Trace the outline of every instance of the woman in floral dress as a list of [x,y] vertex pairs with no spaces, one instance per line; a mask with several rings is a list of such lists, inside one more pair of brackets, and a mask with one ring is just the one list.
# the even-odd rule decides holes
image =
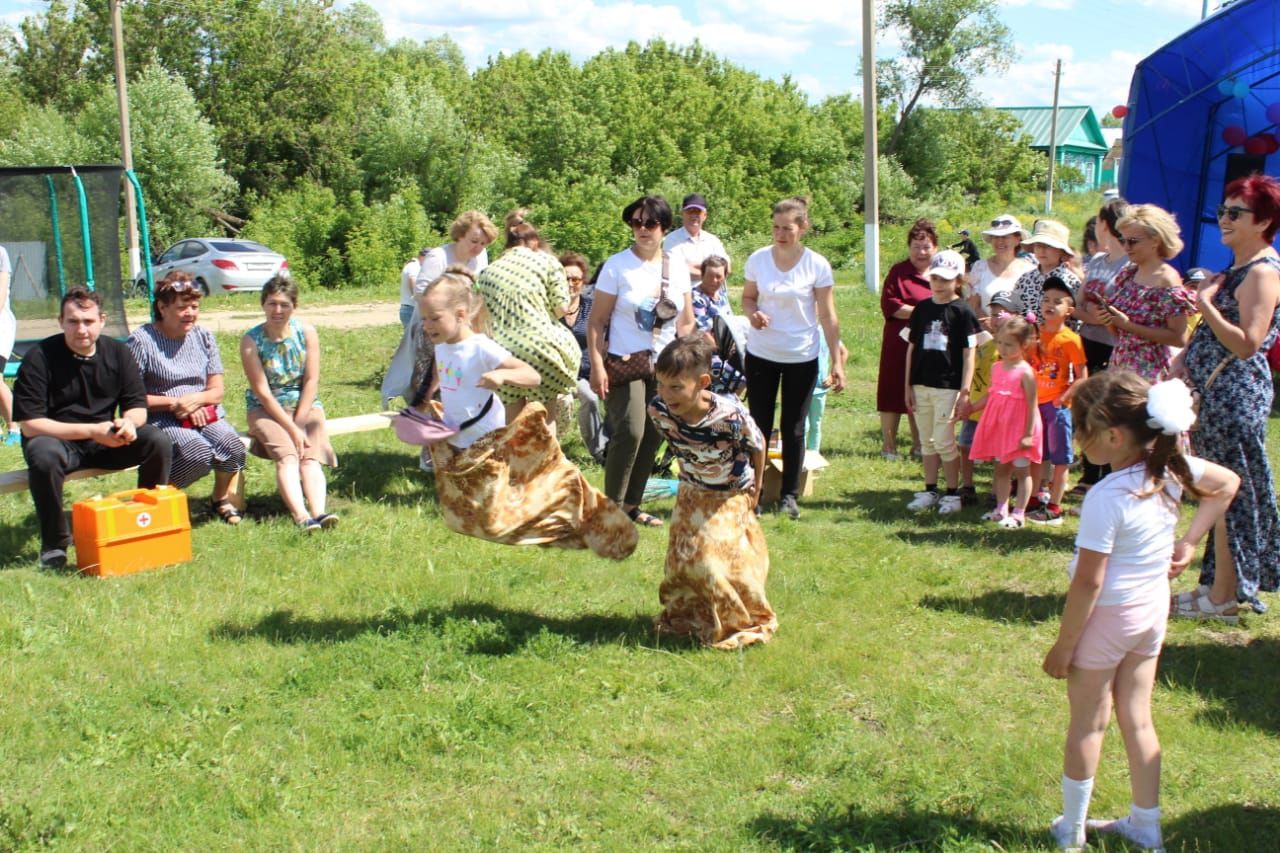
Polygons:
[[1233,265],[1220,275],[1204,280],[1197,293],[1203,319],[1184,355],[1185,378],[1201,396],[1200,415],[1191,435],[1195,454],[1239,473],[1242,485],[1224,519],[1210,532],[1197,589],[1174,596],[1171,613],[1176,616],[1236,622],[1239,603],[1248,603],[1257,613],[1266,609],[1256,597],[1259,591],[1275,591],[1278,585],[1277,562],[1280,558],[1280,527],[1273,476],[1266,450],[1266,429],[1274,392],[1266,354],[1280,335],[1280,257],[1271,245],[1280,226],[1280,181],[1267,176],[1254,175],[1231,183],[1217,214],[1223,243],[1233,250]]
[[[1184,286],[1178,273],[1166,260],[1182,251],[1183,245],[1176,222],[1171,214],[1153,205],[1134,205],[1118,223],[1120,240],[1131,262],[1115,279],[1115,294],[1109,302],[1101,302],[1103,323],[1111,329],[1117,339],[1109,361],[1109,369],[1130,369],[1154,383],[1167,378],[1172,357],[1170,348],[1184,348],[1188,334],[1188,316],[1195,313],[1195,293]],[[1099,299],[1095,293],[1086,293],[1086,299]]]

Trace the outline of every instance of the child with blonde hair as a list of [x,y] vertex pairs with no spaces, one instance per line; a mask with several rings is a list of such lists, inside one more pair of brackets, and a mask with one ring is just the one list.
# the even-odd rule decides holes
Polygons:
[[[1011,316],[1003,320],[996,332],[995,343],[1000,359],[991,369],[990,387],[985,397],[975,402],[970,409],[983,412],[970,449],[970,458],[975,461],[994,461],[993,489],[997,506],[984,517],[1009,530],[1024,527],[1025,513],[1032,486],[1031,467],[1041,460],[1042,427],[1036,396],[1035,374],[1026,357],[1036,342],[1036,328],[1023,317]],[[1011,474],[1019,479],[1012,512],[1009,508]]]
[[[1159,798],[1161,753],[1152,718],[1151,699],[1169,612],[1169,579],[1190,564],[1196,545],[1225,514],[1241,479],[1225,467],[1181,454],[1180,437],[1195,421],[1190,392],[1179,380],[1152,385],[1130,370],[1109,370],[1082,382],[1072,401],[1081,448],[1091,462],[1110,465],[1113,472],[1091,488],[1084,498],[1075,554],[1068,568],[1070,583],[1057,640],[1044,659],[1043,670],[1053,678],[1066,679],[1070,713],[1061,783],[1063,811],[1049,829],[1063,851],[1084,848],[1086,829],[1117,834],[1146,849],[1162,850]],[[1105,821],[1086,820],[1096,770],[1113,703],[1129,763],[1132,803],[1128,817]],[[1196,496],[1200,503],[1183,536],[1175,538],[1182,492]]]

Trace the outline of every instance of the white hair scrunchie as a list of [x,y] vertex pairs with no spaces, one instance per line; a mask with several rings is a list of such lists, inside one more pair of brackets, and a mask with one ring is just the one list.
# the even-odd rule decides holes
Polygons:
[[1147,425],[1152,428],[1160,430],[1164,435],[1178,435],[1189,430],[1196,419],[1191,392],[1187,385],[1180,380],[1170,380],[1151,385],[1146,406],[1148,416]]

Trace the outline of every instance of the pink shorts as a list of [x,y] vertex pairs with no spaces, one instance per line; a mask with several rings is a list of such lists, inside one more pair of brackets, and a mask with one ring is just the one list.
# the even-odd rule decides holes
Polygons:
[[1131,604],[1096,606],[1091,614],[1074,652],[1072,664],[1078,668],[1092,670],[1107,670],[1116,668],[1126,656],[1131,654],[1143,657],[1153,657],[1159,655],[1165,635],[1169,610],[1168,594],[1145,601]]

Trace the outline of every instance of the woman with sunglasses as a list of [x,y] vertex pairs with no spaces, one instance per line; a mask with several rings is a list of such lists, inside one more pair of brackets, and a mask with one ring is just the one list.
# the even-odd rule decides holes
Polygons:
[[802,241],[810,226],[807,199],[794,197],[777,202],[772,211],[772,244],[753,253],[746,264],[742,306],[752,328],[747,340],[745,361],[748,405],[752,418],[765,436],[770,436],[780,390],[779,430],[782,446],[782,471],[779,509],[794,520],[800,516],[797,500],[799,480],[803,467],[805,423],[819,368],[819,335],[824,335],[831,357],[829,390],[839,393],[845,385],[844,364],[836,355],[842,351],[833,294],[834,281],[831,266],[823,256],[805,247]]
[[579,409],[577,414],[578,426],[587,450],[598,464],[604,464],[608,435],[598,397],[590,384],[590,361],[588,349],[588,325],[594,295],[584,292],[584,286],[590,278],[590,261],[578,252],[564,252],[558,258],[565,271],[570,297],[566,312],[560,320],[572,333],[582,353],[580,362],[576,389]]
[[980,319],[988,317],[991,296],[997,293],[1012,292],[1019,278],[1035,266],[1031,261],[1019,256],[1026,234],[1019,220],[1010,214],[1002,214],[992,220],[989,228],[982,231],[982,236],[991,247],[993,254],[976,262],[966,276],[966,281],[969,305]]
[[1256,174],[1227,185],[1225,202],[1216,210],[1222,241],[1233,253],[1232,265],[1222,274],[1204,279],[1195,295],[1202,320],[1175,367],[1201,396],[1199,415],[1191,436],[1195,454],[1239,473],[1242,482],[1230,509],[1209,535],[1197,589],[1174,596],[1172,615],[1236,622],[1239,603],[1249,603],[1258,613],[1263,610],[1256,593],[1277,590],[1280,559],[1280,520],[1266,446],[1267,424],[1273,398],[1273,384],[1266,354],[1280,336],[1280,258],[1272,244],[1280,227],[1280,180]]
[[213,470],[214,480],[209,509],[228,525],[240,524],[240,511],[232,502],[232,489],[236,475],[245,469],[245,448],[234,427],[229,424],[222,403],[224,392],[224,368],[214,335],[197,324],[202,293],[197,283],[185,272],[172,271],[156,287],[152,322],[134,329],[127,343],[142,375],[147,395],[148,422],[156,426],[173,442],[173,458],[169,483],[184,489]]
[[1171,348],[1180,349],[1186,345],[1188,336],[1188,317],[1195,312],[1195,293],[1184,286],[1180,274],[1167,262],[1184,248],[1176,221],[1170,213],[1153,205],[1131,205],[1124,216],[1117,221],[1120,242],[1130,262],[1116,277],[1113,296],[1108,300],[1086,293],[1084,297],[1102,310],[1098,315],[1115,336],[1115,345],[1109,360],[1109,369],[1130,369],[1153,383],[1167,379],[1172,357]]
[[588,323],[588,349],[591,387],[604,402],[610,439],[606,450],[605,491],[639,526],[662,526],[662,521],[638,509],[662,439],[647,415],[648,402],[657,394],[653,366],[657,354],[678,335],[690,334],[695,328],[688,264],[663,252],[663,237],[672,226],[673,214],[664,197],[646,195],[625,206],[621,219],[632,231],[633,245],[606,260],[598,276]]

